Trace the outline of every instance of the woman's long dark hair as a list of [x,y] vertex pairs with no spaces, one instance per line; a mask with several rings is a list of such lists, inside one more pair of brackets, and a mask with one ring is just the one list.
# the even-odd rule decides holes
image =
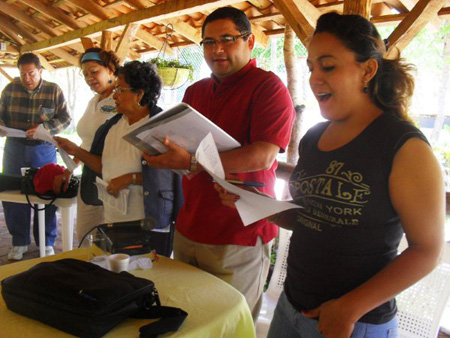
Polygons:
[[364,62],[370,59],[375,59],[378,63],[378,70],[376,75],[372,79],[369,84],[369,94],[376,106],[385,112],[392,113],[405,120],[409,120],[407,112],[414,89],[414,79],[410,72],[416,68],[413,65],[405,63],[402,58],[390,59],[385,59],[386,49],[385,43],[381,38],[375,26],[363,17],[359,15],[341,15],[334,12],[323,14],[318,20],[317,25],[314,35],[320,33],[328,33],[332,34],[336,37],[350,50],[356,55],[356,61],[360,62]]

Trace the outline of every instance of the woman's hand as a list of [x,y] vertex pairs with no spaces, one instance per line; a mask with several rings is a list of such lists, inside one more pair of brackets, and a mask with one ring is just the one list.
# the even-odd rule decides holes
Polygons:
[[58,146],[70,155],[75,155],[75,153],[79,148],[76,144],[65,138],[55,136],[54,139],[58,144]]
[[351,319],[348,313],[339,301],[335,299],[336,300],[331,300],[322,304],[318,307],[312,310],[302,312],[303,315],[309,318],[318,318],[318,331],[326,338],[350,338],[351,335],[354,329],[354,325],[357,320]]
[[108,193],[116,198],[117,198],[121,190],[125,188],[131,184],[132,183],[130,179],[130,174],[124,174],[124,175],[111,179],[106,189]]
[[53,190],[55,194],[58,194],[62,192],[66,192],[68,188],[72,172],[66,169],[63,174],[55,176],[53,183]]

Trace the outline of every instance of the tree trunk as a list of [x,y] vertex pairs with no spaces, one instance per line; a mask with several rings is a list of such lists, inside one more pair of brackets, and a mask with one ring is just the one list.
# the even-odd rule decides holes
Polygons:
[[446,34],[444,38],[444,45],[442,55],[442,61],[443,67],[441,75],[438,100],[438,110],[434,124],[433,130],[430,137],[430,144],[435,145],[439,138],[440,132],[443,128],[445,120],[445,115],[447,92],[448,84],[449,80],[450,66],[449,62],[450,58],[450,34]]
[[[290,142],[287,149],[287,163],[293,165],[297,164],[298,156],[298,145],[300,140],[302,120],[302,114],[305,106],[300,104],[300,100],[299,89],[300,85],[298,68],[296,62],[294,45],[295,47],[295,33],[291,27],[286,23],[284,42],[284,58],[287,76],[287,87],[292,99],[295,110],[295,117]],[[282,199],[286,199],[289,198],[288,186],[286,182],[284,189]]]

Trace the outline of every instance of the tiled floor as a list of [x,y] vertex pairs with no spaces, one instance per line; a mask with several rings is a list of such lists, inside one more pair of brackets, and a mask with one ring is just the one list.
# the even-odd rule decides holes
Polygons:
[[[8,231],[4,219],[3,208],[0,202],[0,265],[8,264],[13,262],[8,260],[7,255],[12,245],[11,236]],[[30,259],[39,257],[39,248],[35,245],[33,237],[31,243],[28,249],[28,252],[24,254],[24,259]],[[62,252],[61,224],[61,217],[59,213],[57,213],[58,223],[58,234],[55,245],[55,252]],[[74,240],[73,247],[75,248],[78,246],[78,242],[76,234],[74,232]]]

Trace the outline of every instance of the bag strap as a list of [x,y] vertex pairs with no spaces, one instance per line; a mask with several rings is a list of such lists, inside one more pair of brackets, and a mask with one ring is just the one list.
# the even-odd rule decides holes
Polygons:
[[28,203],[30,207],[36,211],[41,211],[45,210],[55,202],[56,198],[56,197],[49,199],[51,198],[43,198],[43,196],[36,194],[37,197],[46,200],[50,200],[50,203],[46,204],[43,208],[39,208],[33,204],[30,200],[29,195],[30,194],[26,193],[26,198]]
[[177,331],[186,318],[188,314],[186,312],[179,308],[165,306],[156,306],[152,306],[148,308],[142,308],[136,313],[131,317],[136,318],[145,319],[149,319],[162,318],[155,322],[145,325],[140,328],[140,338],[156,338],[159,334],[163,334],[167,332],[172,332]]

